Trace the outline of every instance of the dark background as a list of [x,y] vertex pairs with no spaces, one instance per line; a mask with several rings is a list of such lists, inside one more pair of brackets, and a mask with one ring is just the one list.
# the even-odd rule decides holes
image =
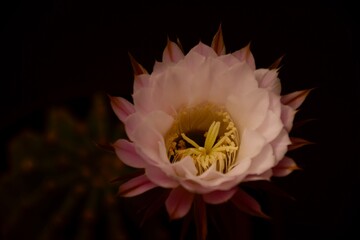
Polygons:
[[186,2],[162,3],[111,1],[37,1],[11,2],[11,6],[1,6],[0,85],[0,138],[2,142],[0,150],[0,167],[2,174],[8,170],[9,160],[7,143],[25,128],[42,130],[46,109],[64,105],[80,117],[86,115],[91,97],[96,93],[116,95],[130,98],[132,90],[132,71],[128,56],[128,51],[146,68],[151,71],[154,61],[160,59],[168,37],[173,40],[179,38],[186,52],[200,40],[207,44],[211,43],[212,38],[221,22],[227,51],[232,52],[251,42],[251,48],[255,58],[257,67],[267,67],[278,58],[284,54],[280,74],[284,94],[297,90],[315,88],[296,115],[296,120],[317,119],[291,133],[295,136],[305,138],[316,143],[290,153],[304,171],[298,171],[283,179],[276,179],[275,183],[297,199],[295,203],[285,204],[281,201],[272,203],[275,217],[273,224],[257,223],[255,230],[264,233],[266,237],[259,234],[259,239],[348,239],[354,234],[359,237],[357,222],[360,216],[359,200],[360,167],[358,150],[359,122],[357,115],[359,111],[359,36],[357,20],[358,9],[355,4],[341,1],[285,3],[252,3],[219,1],[215,3]]

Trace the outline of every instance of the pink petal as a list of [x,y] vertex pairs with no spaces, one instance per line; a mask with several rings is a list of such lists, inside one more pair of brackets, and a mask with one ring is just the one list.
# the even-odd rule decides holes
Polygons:
[[246,62],[254,72],[256,68],[255,64],[255,60],[250,50],[250,42],[248,45],[241,49],[231,54],[240,60],[241,61],[246,61]]
[[231,199],[232,203],[239,209],[244,212],[252,215],[264,218],[270,218],[265,214],[263,213],[259,204],[255,199],[244,191],[240,189],[234,194],[235,195]]
[[219,204],[227,201],[231,198],[232,198],[238,189],[239,188],[235,187],[227,191],[214,191],[203,195],[203,198],[206,203],[213,204]]
[[138,154],[135,149],[134,144],[128,141],[123,139],[118,139],[113,145],[115,152],[119,159],[127,165],[136,168],[143,168],[147,165],[144,161]]
[[222,32],[221,25],[220,26],[217,32],[213,38],[211,46],[218,55],[224,55],[225,53],[225,44],[224,44]]
[[113,110],[119,119],[123,122],[124,122],[127,117],[135,112],[135,109],[133,105],[125,99],[120,97],[111,97],[110,95],[111,105],[113,109]]
[[135,92],[144,87],[148,87],[150,82],[150,75],[146,74],[142,74],[140,75],[136,75],[134,78],[134,92]]
[[183,188],[181,187],[177,187],[171,191],[165,203],[167,211],[170,217],[170,219],[178,219],[184,217],[189,211],[191,207],[194,198],[194,194],[187,191]]
[[166,174],[163,169],[161,169],[158,167],[153,167],[149,166],[148,168],[147,166],[145,173],[148,178],[153,182],[159,186],[163,187],[164,188],[174,188],[178,186],[179,184],[178,182]]
[[156,187],[157,187],[157,185],[151,182],[145,175],[141,175],[141,176],[134,178],[123,184],[119,187],[119,194],[125,197],[130,197],[138,195],[143,193],[147,191]]
[[281,101],[282,103],[291,107],[294,109],[296,109],[303,103],[305,99],[312,89],[308,89],[306,90],[296,91],[288,94],[281,97]]
[[152,161],[152,164],[155,164],[164,162],[168,163],[168,159],[165,153],[164,157],[164,151],[160,147],[159,143],[164,146],[164,136],[170,128],[173,122],[173,118],[167,114],[161,111],[153,111],[146,116],[143,120],[132,133],[132,141],[136,144],[137,148],[137,152],[142,156],[146,156],[146,161],[149,163],[148,159]]
[[281,119],[283,123],[285,128],[289,133],[292,128],[293,124],[293,122],[296,112],[296,110],[295,110],[291,107],[287,105],[281,105]]
[[125,129],[126,133],[130,140],[133,141],[133,134],[134,132],[141,123],[142,123],[143,119],[138,113],[135,113],[131,115],[124,121]]
[[293,170],[297,170],[300,169],[296,164],[294,160],[293,159],[288,157],[284,157],[278,164],[278,165],[273,168],[273,176],[279,177],[283,177],[289,175]]
[[162,58],[163,62],[173,62],[175,63],[184,58],[184,54],[183,53],[177,44],[173,42],[168,40],[167,45],[163,52],[163,56]]
[[215,51],[213,49],[206,45],[201,42],[199,42],[199,44],[195,46],[195,47],[191,49],[189,53],[191,52],[195,52],[205,57],[217,57],[217,55]]

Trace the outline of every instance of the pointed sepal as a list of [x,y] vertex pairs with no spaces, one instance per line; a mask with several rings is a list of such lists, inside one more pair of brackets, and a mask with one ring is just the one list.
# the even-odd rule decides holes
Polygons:
[[277,59],[274,63],[270,65],[269,69],[271,70],[273,69],[277,69],[277,70],[281,67],[279,67],[282,60],[283,60],[284,56],[283,54],[281,57]]
[[128,53],[130,60],[134,73],[134,75],[148,74],[147,70],[140,64],[139,64],[133,56],[129,53]]
[[272,169],[273,171],[273,176],[278,177],[283,177],[288,175],[291,173],[295,170],[300,170],[301,168],[297,166],[297,165],[293,159],[289,157],[285,157]]
[[218,30],[216,34],[214,35],[211,46],[218,55],[224,55],[226,52],[225,46],[223,38],[222,29],[221,25],[220,25]]
[[181,49],[176,43],[171,41],[168,38],[167,45],[164,50],[163,53],[162,61],[165,62],[173,62],[175,63],[184,58],[184,54]]
[[281,97],[281,100],[282,104],[287,105],[295,109],[299,108],[300,106],[304,101],[308,95],[313,89],[309,89],[305,90],[302,90],[293,92],[288,94]]
[[294,150],[299,148],[305,146],[305,145],[314,144],[314,143],[304,139],[295,137],[290,137],[291,144],[288,147],[288,151]]

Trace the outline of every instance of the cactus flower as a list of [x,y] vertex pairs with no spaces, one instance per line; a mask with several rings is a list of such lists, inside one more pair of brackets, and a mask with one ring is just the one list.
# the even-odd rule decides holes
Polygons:
[[214,37],[211,46],[200,42],[185,55],[178,43],[169,41],[163,52],[162,62],[156,62],[150,74],[131,57],[135,75],[132,102],[120,97],[111,97],[111,104],[115,113],[124,124],[128,139],[119,139],[113,145],[118,158],[130,167],[144,169],[144,173],[122,184],[119,189],[119,193],[126,197],[136,196],[156,187],[170,189],[165,205],[171,219],[183,218],[189,211],[194,201],[194,196],[201,196],[204,203],[219,204],[235,198],[245,199],[250,208],[258,208],[257,202],[238,187],[240,183],[249,181],[268,180],[273,176],[285,176],[297,168],[295,162],[285,155],[292,143],[289,135],[297,109],[305,99],[310,90],[303,90],[281,96],[281,85],[278,76],[278,66],[273,66],[268,69],[257,69],[249,45],[235,52],[226,54],[221,27]]

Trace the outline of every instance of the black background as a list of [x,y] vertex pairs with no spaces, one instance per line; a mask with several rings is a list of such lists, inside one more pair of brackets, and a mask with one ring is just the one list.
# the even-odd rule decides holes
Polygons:
[[255,58],[257,67],[267,67],[279,57],[285,55],[280,73],[284,94],[297,90],[314,88],[297,115],[295,120],[316,119],[291,134],[317,143],[291,153],[303,170],[275,182],[297,199],[295,203],[285,206],[280,203],[274,203],[279,213],[270,227],[260,224],[256,230],[261,231],[263,226],[269,234],[259,239],[356,239],[355,235],[359,237],[357,220],[360,216],[359,205],[360,198],[359,191],[360,168],[358,148],[359,74],[359,43],[355,4],[333,1],[319,3],[299,1],[299,3],[247,3],[243,1],[197,2],[161,3],[113,1],[75,1],[54,0],[18,2],[13,1],[11,6],[2,6],[1,23],[0,70],[0,109],[1,169],[4,173],[8,167],[7,142],[24,128],[42,129],[45,109],[65,105],[80,116],[85,115],[92,95],[97,92],[130,98],[132,90],[132,71],[128,57],[128,51],[146,68],[151,71],[154,61],[160,59],[168,37],[173,40],[179,38],[186,52],[201,40],[208,45],[221,23],[228,52],[232,52],[251,42],[251,48]]

